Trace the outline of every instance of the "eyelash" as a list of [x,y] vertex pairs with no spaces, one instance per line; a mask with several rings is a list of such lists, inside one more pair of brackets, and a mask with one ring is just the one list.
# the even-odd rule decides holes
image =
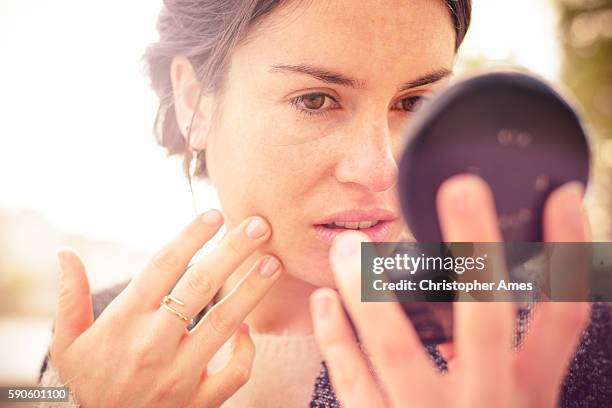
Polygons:
[[[304,94],[291,99],[290,104],[294,108],[300,113],[304,114],[308,116],[324,116],[330,113],[328,111],[335,108],[320,109],[314,110],[305,108],[298,105],[306,99],[320,97],[325,97],[326,100],[328,99],[332,100],[333,103],[338,104],[337,100],[333,97],[327,94],[319,92],[315,92],[317,93]],[[323,105],[325,105],[326,101],[324,101]]]
[[[304,94],[291,99],[290,102],[291,106],[299,112],[299,113],[304,114],[310,117],[315,116],[323,116],[328,115],[330,110],[335,109],[336,108],[332,108],[322,109],[320,108],[315,110],[302,107],[300,105],[304,100],[304,99],[320,97],[322,96],[330,99],[336,104],[338,103],[336,99],[330,95],[319,92],[315,92],[317,93]],[[413,100],[415,102],[424,102],[429,98],[426,98],[421,95],[417,96],[412,96],[400,99],[396,104],[409,99]],[[407,110],[404,112],[415,112],[413,111]],[[324,101],[323,106],[326,102]]]

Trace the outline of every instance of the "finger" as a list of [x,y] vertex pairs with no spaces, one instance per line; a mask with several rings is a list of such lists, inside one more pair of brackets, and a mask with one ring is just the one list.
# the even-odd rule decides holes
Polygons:
[[446,242],[504,242],[497,224],[497,217],[492,192],[484,180],[477,176],[465,174],[461,174],[450,177],[440,186],[437,196],[437,206],[442,234]]
[[237,332],[233,346],[231,359],[223,369],[207,377],[202,383],[194,401],[193,406],[202,407],[218,407],[239,390],[249,380],[255,354],[255,347],[253,342],[249,335],[247,325],[243,324]]
[[76,251],[70,248],[63,248],[58,253],[58,257],[61,271],[60,288],[56,315],[56,319],[52,349],[56,352],[60,352],[64,350],[82,333],[92,324],[94,320],[89,285],[84,265]]
[[[487,267],[483,270],[467,271],[457,276],[458,282],[471,282],[475,280],[483,282],[498,282],[507,277],[503,247],[488,243],[503,242],[501,232],[498,226],[497,215],[492,193],[485,181],[474,175],[461,174],[449,178],[440,186],[437,196],[437,206],[442,234],[444,241],[454,243],[471,243],[467,247],[472,253],[467,255],[475,257],[482,256],[487,257]],[[488,291],[474,291],[469,294],[474,299],[483,301],[498,300],[512,300],[507,291],[496,292]],[[460,293],[460,300],[465,294]],[[459,250],[465,247],[458,245]]]
[[206,364],[221,346],[225,343],[280,276],[282,268],[280,261],[275,256],[267,255],[258,261],[253,267],[225,297],[211,309],[206,314],[184,340],[184,344],[181,348],[179,359],[183,360],[185,366],[190,366],[196,369]]
[[587,322],[590,308],[588,303],[574,302],[542,302],[537,305],[529,330],[515,361],[516,376],[529,391],[530,397],[539,399],[532,406],[557,406],[557,399],[559,395],[559,387],[568,368],[572,355],[575,351]]
[[591,241],[587,218],[582,206],[582,201],[584,190],[580,182],[570,182],[552,192],[547,200],[544,211],[544,239],[556,250],[552,251],[547,263],[548,268],[550,295],[553,300],[588,300],[590,291],[589,281],[592,255],[590,245],[585,243]]
[[[471,372],[491,381],[499,377],[495,374],[503,367],[507,367],[510,362],[514,330],[515,311],[512,303],[506,302],[479,303],[463,301],[455,303],[455,319],[454,328],[457,356],[462,367]],[[437,203],[444,239],[448,242],[503,242],[498,226],[495,206],[492,193],[487,184],[481,178],[471,175],[458,175],[450,178],[442,184],[438,192]],[[500,278],[505,278],[505,262],[502,251],[488,257],[487,269],[493,268],[493,274]],[[488,245],[488,251],[494,250],[493,246]],[[496,260],[495,264],[491,264],[492,259]]]
[[[210,302],[226,280],[254,251],[270,237],[271,230],[267,222],[261,217],[256,216],[245,219],[239,226],[228,233],[216,248],[212,251],[201,261],[191,266],[177,283],[171,294],[185,304],[172,303],[171,307],[190,319],[199,312]],[[169,329],[179,333],[172,327],[185,326],[185,323],[165,310],[160,309],[161,316],[171,325]]]
[[391,404],[405,405],[405,401],[419,401],[438,379],[433,365],[414,329],[397,302],[361,302],[360,273],[360,246],[362,241],[368,241],[367,235],[354,231],[341,233],[334,241],[330,253],[331,266],[342,298],[363,342],[374,367],[385,390]]
[[[587,303],[571,302],[542,302],[537,305],[529,330],[516,360],[517,378],[524,379],[524,384],[532,390],[531,394],[541,399],[536,405],[540,406],[554,406],[559,395],[558,387],[562,380],[588,319],[590,307]],[[588,224],[581,204],[584,190],[580,183],[571,182],[552,192],[546,203],[544,213],[544,230],[545,240],[551,242],[591,242]],[[565,268],[565,263],[575,261],[574,254],[568,254],[569,247],[564,247],[559,251],[554,251],[555,261],[551,261],[552,280],[559,278],[570,280],[571,276],[559,277],[557,273]],[[567,259],[559,259],[560,255]]]
[[584,189],[581,183],[577,182],[571,182],[565,184],[551,193],[546,202],[544,213],[544,236],[546,241],[557,242],[591,242],[588,224],[582,205],[582,201],[584,193]]
[[206,212],[194,220],[152,258],[147,267],[132,279],[126,290],[126,297],[145,310],[151,310],[157,308],[162,297],[168,293],[181,275],[182,275],[190,260],[201,247],[214,236],[222,224],[223,218],[219,211],[214,209]]
[[331,289],[319,289],[310,296],[314,328],[316,338],[329,370],[330,378],[337,396],[342,406],[351,407],[384,407],[386,404],[379,388],[360,350],[343,310],[337,293]]

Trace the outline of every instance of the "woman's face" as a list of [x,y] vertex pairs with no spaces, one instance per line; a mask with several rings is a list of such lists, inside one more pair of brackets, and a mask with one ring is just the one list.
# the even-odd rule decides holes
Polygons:
[[236,49],[232,57],[216,124],[206,142],[207,169],[230,228],[253,213],[264,216],[272,225],[273,235],[264,251],[278,255],[290,275],[318,286],[334,286],[328,262],[328,252],[332,238],[347,228],[360,228],[375,241],[393,241],[398,239],[403,228],[396,195],[397,161],[402,144],[402,128],[418,105],[418,98],[441,88],[448,79],[454,57],[455,34],[449,10],[443,0],[413,0],[387,1],[384,6],[373,0],[320,0],[295,2],[271,12],[251,33],[248,40]]

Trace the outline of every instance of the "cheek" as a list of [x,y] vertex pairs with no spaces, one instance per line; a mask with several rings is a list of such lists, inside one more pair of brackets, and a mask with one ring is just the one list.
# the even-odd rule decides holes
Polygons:
[[319,183],[325,172],[327,157],[315,143],[306,143],[298,145],[280,146],[266,144],[266,136],[273,132],[279,137],[291,137],[286,127],[272,126],[267,123],[279,123],[266,120],[246,121],[242,118],[225,118],[223,129],[219,129],[211,139],[207,151],[207,166],[210,178],[218,194],[224,211],[230,222],[234,225],[251,214],[259,214],[267,218],[272,222],[295,216],[295,212],[302,208],[309,191]]
[[[327,258],[327,253],[318,247],[313,247],[309,221],[312,216],[309,212],[310,205],[327,198],[317,194],[320,185],[325,185],[326,164],[322,161],[330,159],[317,144],[306,144],[298,146],[269,146],[258,143],[255,136],[261,132],[250,127],[250,133],[236,131],[217,135],[224,137],[213,144],[207,152],[207,160],[210,177],[217,192],[227,223],[230,228],[236,225],[245,218],[254,214],[262,215],[271,223],[273,231],[272,239],[260,250],[265,253],[272,253],[280,257],[287,272],[297,278],[317,286],[334,286]],[[241,138],[232,137],[237,134],[248,135]],[[273,132],[279,129],[268,129]],[[308,264],[310,268],[303,267]]]

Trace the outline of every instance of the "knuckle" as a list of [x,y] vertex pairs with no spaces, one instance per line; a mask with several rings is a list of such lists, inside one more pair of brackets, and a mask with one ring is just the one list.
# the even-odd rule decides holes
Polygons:
[[163,248],[154,255],[151,261],[153,266],[157,269],[163,270],[164,271],[173,270],[179,267],[179,260],[176,254],[169,248]]
[[229,383],[240,386],[244,385],[249,380],[251,373],[251,364],[243,362],[238,362],[231,370],[229,374]]
[[211,296],[213,291],[214,285],[210,276],[207,274],[200,271],[196,271],[195,269],[191,269],[185,277],[186,282],[189,289],[197,295],[202,297]]
[[175,400],[176,396],[181,394],[182,385],[181,376],[176,374],[169,374],[165,380],[161,381],[155,389],[153,393],[155,400],[160,403],[166,401],[171,401]]
[[226,248],[228,252],[230,252],[231,256],[236,257],[240,257],[242,252],[240,244],[235,238],[230,236],[226,241]]
[[227,313],[224,313],[220,310],[215,312],[211,310],[211,311],[207,317],[207,321],[209,326],[213,332],[221,336],[227,336],[233,332],[235,326],[235,322],[231,319]]
[[257,281],[250,276],[241,283],[240,293],[241,291],[241,297],[244,296],[246,300],[247,298],[256,297],[262,290],[266,288],[265,285],[262,285],[261,282],[255,282]]
[[109,400],[105,402],[110,406],[120,406],[125,403],[126,396],[130,395],[133,388],[133,381],[129,375],[122,375],[113,384],[114,393],[113,391],[109,396]]
[[132,358],[132,363],[136,370],[138,371],[147,369],[157,367],[163,362],[163,356],[156,351],[160,347],[151,339],[147,338],[138,342],[132,346],[131,354]]

